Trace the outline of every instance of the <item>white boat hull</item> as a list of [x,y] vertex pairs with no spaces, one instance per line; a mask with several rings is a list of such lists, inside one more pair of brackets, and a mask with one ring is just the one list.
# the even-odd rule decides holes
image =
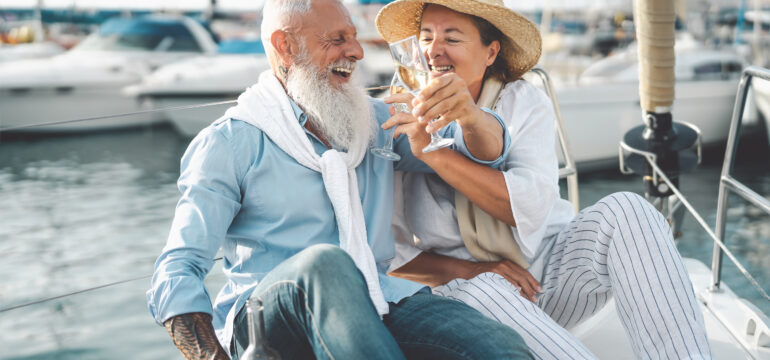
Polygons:
[[[156,114],[139,114],[94,120],[73,122],[68,121],[111,115],[132,113],[143,110],[140,102],[135,97],[123,94],[121,90],[122,86],[115,84],[108,86],[81,86],[70,88],[33,88],[26,90],[0,90],[0,129],[11,129],[23,126],[17,131],[52,132],[85,131],[120,128],[153,124],[162,122],[163,118]],[[27,126],[41,124],[55,122],[56,123],[42,126],[26,127]]]
[[179,110],[170,108],[189,106],[219,102],[237,99],[238,94],[222,95],[183,97],[175,97],[171,96],[157,97],[152,97],[151,101],[155,109],[164,109],[163,114],[182,135],[188,137],[194,137],[201,130],[223,115],[228,108],[234,105],[234,103],[223,104]]
[[[581,170],[618,164],[618,142],[628,130],[643,123],[641,108],[639,104],[638,85],[634,83],[616,83],[591,85],[558,89],[556,94],[573,157]],[[737,80],[727,81],[690,81],[677,83],[675,105],[672,111],[675,121],[692,123],[701,130],[704,144],[720,143],[726,140],[736,94]]]

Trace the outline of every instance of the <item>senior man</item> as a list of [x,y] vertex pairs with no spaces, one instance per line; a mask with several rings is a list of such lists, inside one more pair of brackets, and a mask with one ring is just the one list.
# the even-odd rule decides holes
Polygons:
[[[518,334],[459,302],[432,295],[423,285],[385,275],[395,250],[391,231],[394,163],[369,155],[369,144],[383,145],[386,136],[375,127],[389,119],[388,106],[370,99],[353,81],[356,61],[364,57],[354,27],[344,6],[337,0],[267,0],[263,12],[262,35],[272,70],[261,74],[259,82],[240,95],[237,105],[194,138],[182,159],[178,184],[181,194],[167,243],[156,263],[151,289],[147,293],[149,308],[156,321],[165,326],[186,358],[225,358],[248,345],[244,304],[250,297],[263,301],[267,344],[286,358],[354,359],[373,358],[530,358],[529,352]],[[385,127],[400,123],[396,148],[403,159],[394,164],[398,170],[426,171],[444,166],[461,153],[495,167],[506,147],[507,135],[494,115],[486,114],[480,122],[449,125],[444,136],[455,136],[457,146],[423,155],[419,150],[429,141],[425,122],[406,116],[394,116]],[[203,282],[221,248],[227,282],[212,304]]]

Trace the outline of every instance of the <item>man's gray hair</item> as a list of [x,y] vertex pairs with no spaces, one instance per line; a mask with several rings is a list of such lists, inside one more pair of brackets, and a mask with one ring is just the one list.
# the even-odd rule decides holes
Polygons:
[[261,36],[263,46],[267,49],[272,47],[270,39],[272,34],[277,30],[279,30],[291,23],[294,18],[300,15],[306,14],[311,10],[312,0],[266,0],[262,11]]

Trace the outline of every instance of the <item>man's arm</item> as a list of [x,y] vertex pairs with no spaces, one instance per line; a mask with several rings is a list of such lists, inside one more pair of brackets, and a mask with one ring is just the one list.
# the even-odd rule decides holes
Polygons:
[[211,359],[220,360],[229,358],[217,339],[211,320],[211,315],[204,313],[190,313],[174,316],[163,323],[177,347],[186,359]]
[[218,130],[207,129],[193,140],[182,158],[180,177],[178,183],[182,196],[177,206],[166,246],[156,262],[151,288],[147,293],[148,307],[156,322],[169,330],[174,342],[188,359],[211,358],[226,358],[227,352],[218,344],[211,320],[212,304],[203,280],[214,264],[214,259],[226,236],[227,230],[240,206],[240,165],[236,165],[232,147],[227,136]]

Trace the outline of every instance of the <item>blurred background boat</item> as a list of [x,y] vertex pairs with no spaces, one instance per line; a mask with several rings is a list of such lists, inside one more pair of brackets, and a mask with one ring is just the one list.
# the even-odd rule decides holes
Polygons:
[[[163,109],[234,100],[249,86],[256,83],[259,74],[270,67],[261,40],[233,40],[221,43],[217,54],[194,57],[163,66],[143,78],[141,83],[129,86],[124,89],[125,94],[136,98],[148,108]],[[179,132],[188,137],[192,137],[213,121],[222,116],[224,112],[231,104],[225,104],[201,107],[191,109],[162,111],[154,116],[170,120]]]
[[752,84],[752,93],[760,121],[760,125],[764,126],[769,142],[770,140],[770,127],[767,122],[770,117],[770,82],[757,79]]
[[[270,67],[263,46],[259,39],[245,40],[237,39],[221,42],[217,53],[200,56],[165,65],[142,79],[141,83],[125,87],[125,94],[135,96],[149,108],[160,109],[182,107],[233,100],[250,85],[256,83],[259,74]],[[359,31],[358,38],[364,50],[364,58],[356,64],[356,71],[364,86],[388,85],[393,75],[393,65],[387,45],[379,36],[371,23],[367,23],[362,12],[353,17]],[[163,111],[164,117],[170,121],[183,136],[192,137],[221,116],[232,103],[225,103],[201,108]]]
[[[8,61],[0,64],[0,130],[48,122],[54,119],[63,121],[112,114],[131,113],[143,109],[135,97],[125,95],[121,90],[127,85],[140,82],[143,77],[160,66],[198,54],[216,52],[216,44],[211,33],[198,22],[187,17],[154,15],[134,18],[112,18],[103,23],[98,29],[69,51],[49,58]],[[130,126],[152,122],[157,119],[139,114],[125,117],[106,119],[99,121],[56,124],[30,129],[36,131],[79,131]]]
[[57,43],[51,42],[33,42],[29,43],[25,43],[12,45],[0,46],[0,62],[15,60],[19,60],[37,58],[44,58],[59,54],[65,51],[66,49]]
[[[638,61],[635,45],[589,65],[574,84],[564,83],[557,87],[557,96],[575,160],[582,171],[617,166],[618,139],[630,129],[640,123],[640,111],[638,88]],[[716,49],[705,47],[683,37],[677,40],[676,61],[676,99],[673,114],[677,121],[689,122],[700,128],[704,144],[711,145],[722,143],[726,140],[740,74],[746,63],[742,55],[730,48]]]

